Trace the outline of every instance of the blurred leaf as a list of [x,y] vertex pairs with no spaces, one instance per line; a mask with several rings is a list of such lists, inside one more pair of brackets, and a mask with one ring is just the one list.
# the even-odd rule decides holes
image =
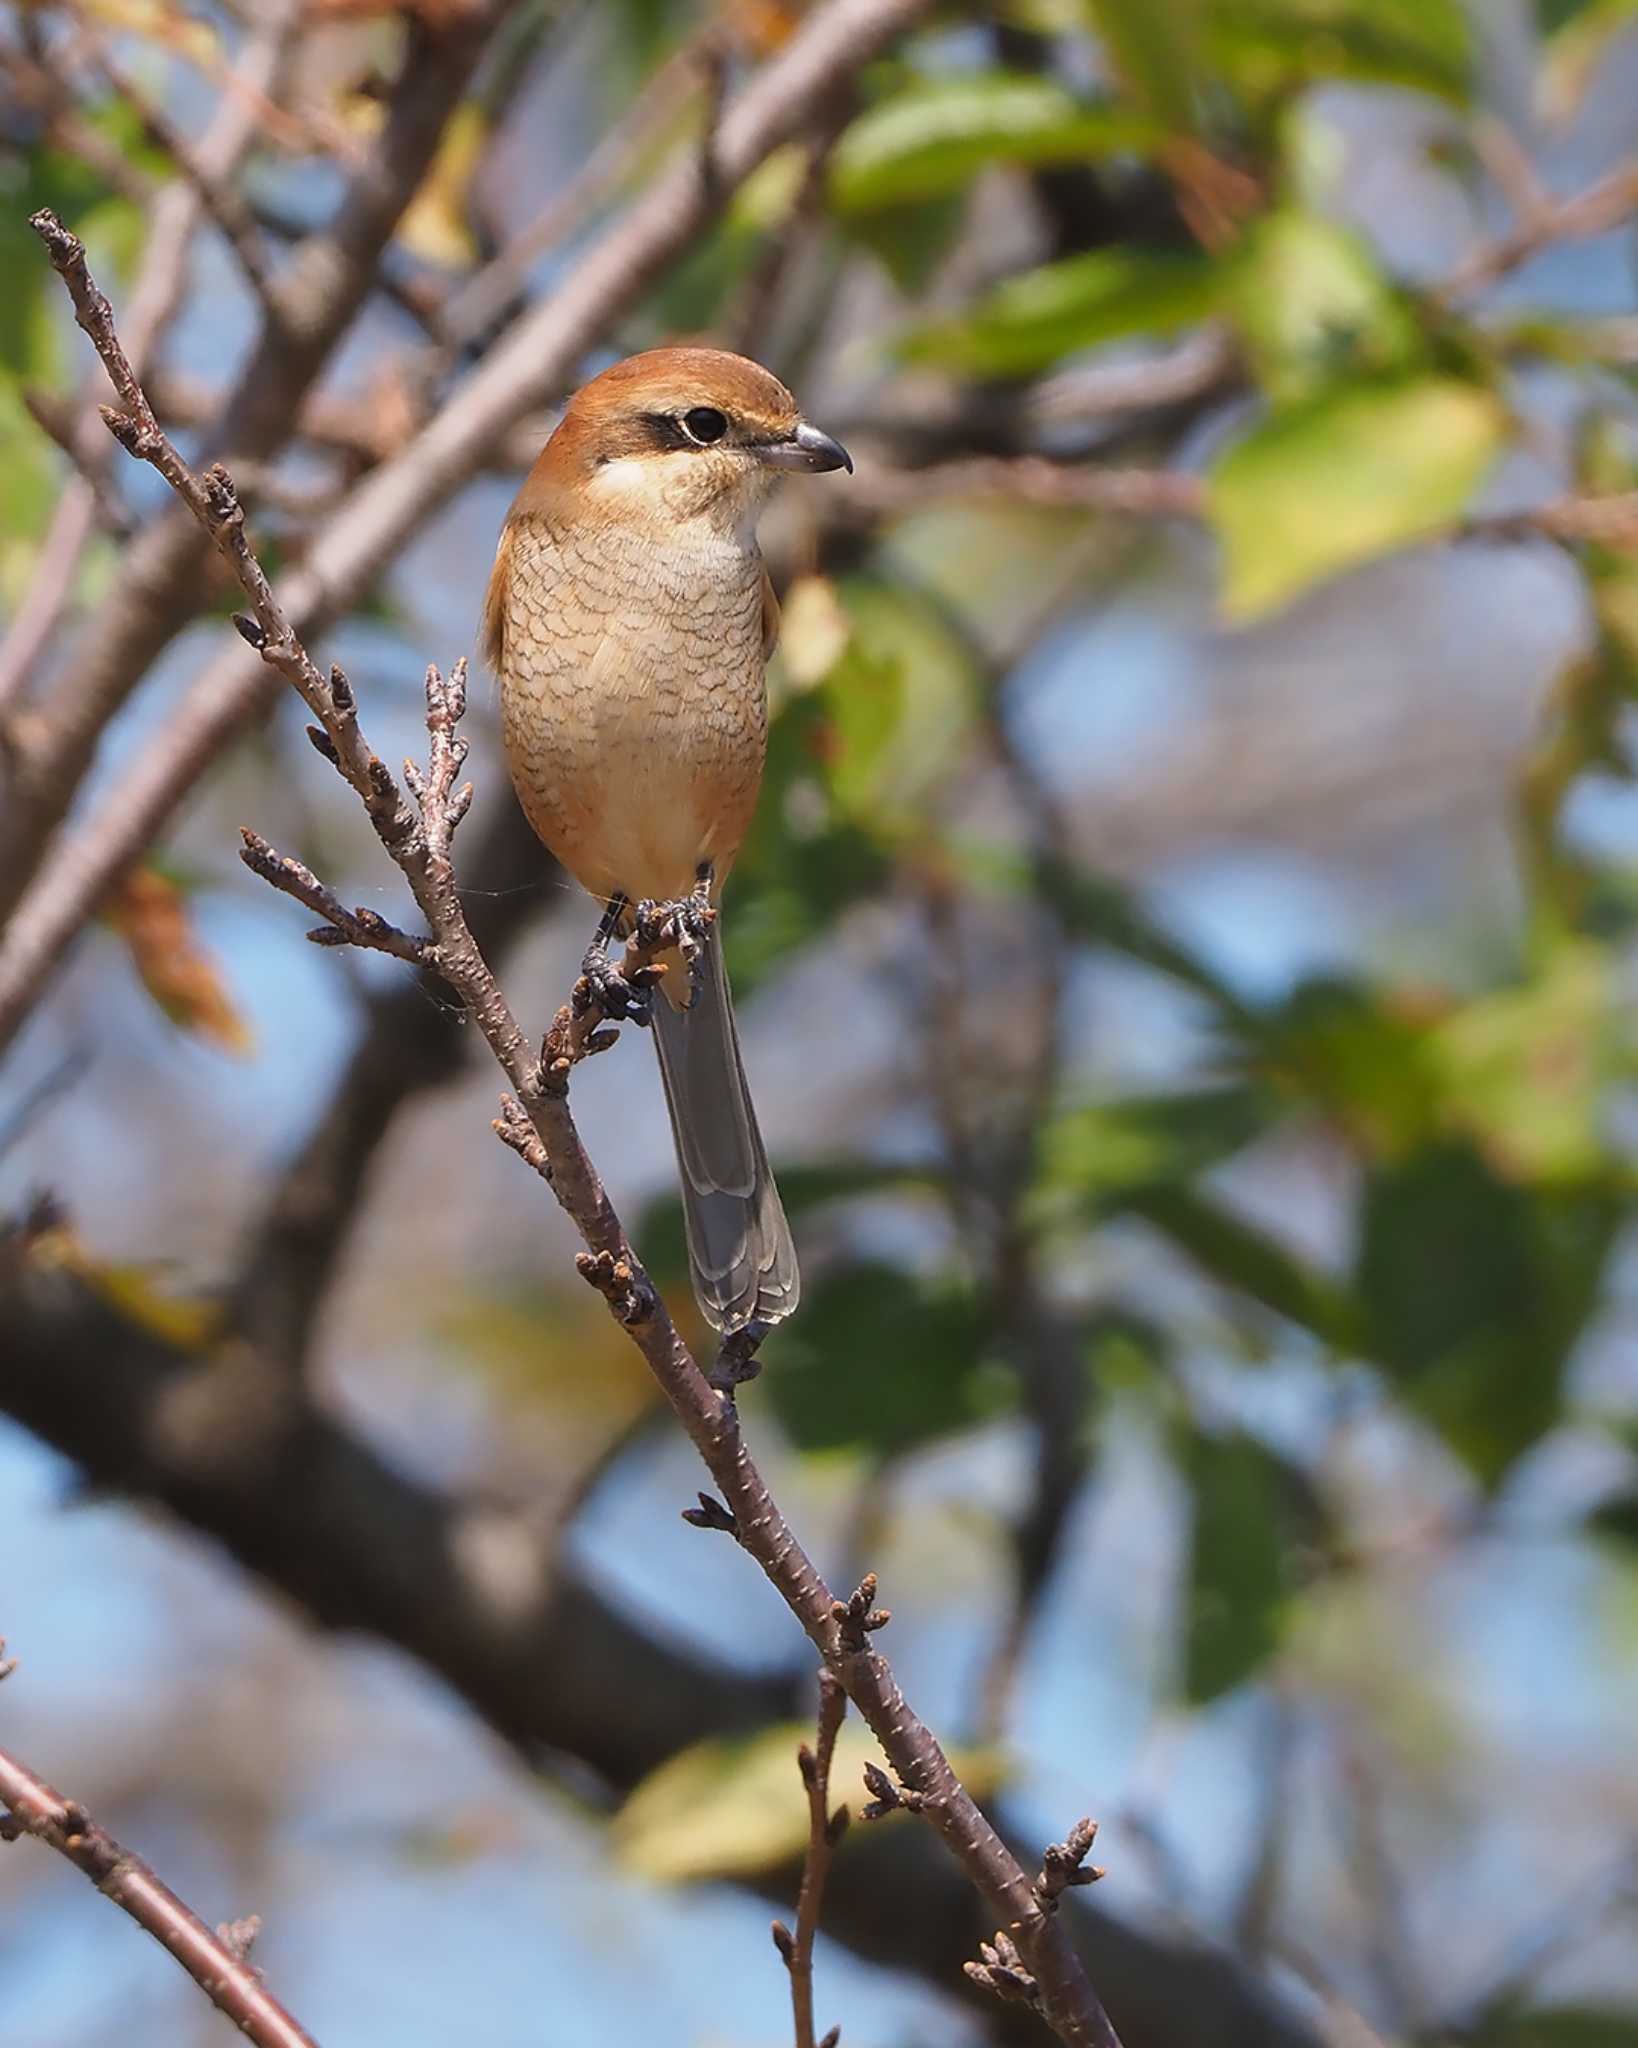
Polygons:
[[1153,147],[1158,137],[1153,125],[1126,111],[1085,105],[1054,80],[1029,74],[990,73],[918,80],[872,106],[854,120],[839,139],[830,161],[829,187],[832,204],[843,214],[860,214],[948,197],[963,190],[978,170],[997,161],[1033,166],[1077,162],[1112,153],[1137,153]]
[[1383,989],[1335,976],[1314,976],[1300,983],[1269,1018],[1269,1067],[1274,1078],[1300,1101],[1315,1106],[1341,1125],[1355,1144],[1371,1154],[1400,1154],[1428,1141],[1440,1128],[1442,1088],[1429,1037],[1431,1027],[1449,1013],[1449,999],[1436,991],[1420,995]]
[[1358,235],[1313,214],[1282,207],[1253,225],[1228,270],[1228,301],[1263,388],[1278,407],[1311,396],[1347,371],[1390,372],[1412,368],[1422,341],[1411,310],[1386,279],[1368,245]]
[[1638,1488],[1612,1497],[1599,1505],[1586,1519],[1590,1532],[1624,1548],[1638,1552]]
[[917,827],[925,798],[941,785],[969,737],[982,693],[972,651],[935,606],[899,582],[863,576],[847,578],[840,591],[854,630],[848,648],[822,684],[821,699],[830,716],[829,782],[838,806],[892,840]]
[[1101,945],[1170,976],[1205,999],[1229,1028],[1248,1037],[1259,1036],[1263,1027],[1259,1016],[1203,958],[1150,919],[1131,889],[1123,883],[1049,859],[1040,864],[1037,884],[1060,914],[1070,935],[1084,943]]
[[1474,2048],[1638,2048],[1638,2011],[1631,2009],[1562,2006],[1540,2008],[1514,2013],[1485,2025],[1473,2035]]
[[1214,1197],[1181,1184],[1170,1183],[1133,1191],[1122,1205],[1157,1229],[1213,1281],[1304,1328],[1330,1350],[1347,1353],[1358,1348],[1360,1314],[1348,1291],[1267,1232]]
[[1138,1216],[1157,1230],[1210,1279],[1307,1329],[1331,1349],[1349,1350],[1357,1338],[1358,1316],[1345,1290],[1262,1229],[1190,1183],[1265,1132],[1278,1110],[1275,1101],[1260,1086],[1234,1085],[1145,1097],[1072,1111],[1056,1119],[1044,1135],[1041,1194],[1047,1202],[1070,1191],[1094,1219],[1117,1213]]
[[1085,0],[1088,15],[1128,96],[1171,131],[1186,131],[1193,126],[1195,83],[1200,63],[1201,0]]
[[852,623],[831,577],[811,572],[797,577],[790,585],[783,601],[778,653],[784,669],[798,686],[805,688],[818,684],[842,657],[852,637]]
[[1609,1157],[1601,1127],[1604,1084],[1612,1078],[1612,1036],[1617,1014],[1610,959],[1601,945],[1573,941],[1557,947],[1543,970],[1523,987],[1502,990],[1463,1005],[1431,1036],[1431,1051],[1439,1063],[1445,1121],[1465,1127],[1479,1141],[1490,1165],[1505,1177],[1534,1182],[1586,1179],[1603,1170]]
[[[810,1722],[773,1725],[744,1736],[709,1738],[670,1758],[636,1787],[613,1820],[612,1838],[622,1864],[655,1882],[673,1883],[757,1878],[795,1861],[803,1853],[809,1830],[807,1803],[795,1758],[799,1744],[813,1740]],[[864,1801],[861,1770],[866,1762],[881,1763],[880,1747],[858,1716],[849,1716],[838,1734],[830,1781],[833,1804],[848,1803],[856,1813]],[[1002,1759],[995,1749],[952,1750],[951,1762],[968,1789],[982,1801],[994,1795],[1003,1781]],[[899,1816],[890,1816],[881,1825],[894,1826]]]
[[947,1281],[924,1278],[887,1263],[865,1260],[830,1269],[804,1298],[801,1315],[777,1330],[764,1348],[769,1370],[763,1383],[784,1428],[802,1450],[856,1449],[887,1457],[968,1427],[983,1416],[989,1383],[981,1370],[985,1325],[977,1298]]
[[865,829],[840,813],[829,792],[825,767],[833,742],[824,693],[812,690],[788,701],[773,720],[761,799],[752,827],[737,859],[733,879],[733,916],[725,921],[726,958],[736,990],[743,998],[787,956],[828,931],[848,905],[884,887],[889,869],[887,853]]
[[1362,1198],[1356,1280],[1366,1319],[1366,1352],[1396,1377],[1412,1402],[1488,1485],[1558,1419],[1562,1373],[1570,1350],[1594,1304],[1620,1212],[1613,1199],[1600,1195],[1551,1196],[1502,1180],[1472,1145],[1453,1139],[1372,1170]]
[[447,122],[436,151],[420,185],[399,219],[397,240],[422,262],[446,270],[463,270],[477,260],[479,251],[468,220],[469,191],[490,139],[488,118],[478,102],[469,100],[457,107]]
[[1191,1704],[1204,1705],[1256,1674],[1279,1644],[1282,1613],[1290,1592],[1289,1548],[1301,1533],[1294,1524],[1299,1507],[1309,1528],[1318,1520],[1304,1479],[1257,1440],[1239,1431],[1220,1436],[1190,1428],[1181,1446],[1183,1471],[1191,1493],[1193,1521],[1183,1663],[1184,1694]]
[[230,1052],[246,1054],[253,1044],[248,1026],[230,999],[213,956],[198,941],[182,889],[152,866],[136,867],[120,884],[102,912],[105,920],[124,940],[143,985],[170,1021]]
[[728,960],[737,985],[750,986],[791,952],[826,931],[849,904],[884,887],[894,851],[926,829],[922,814],[928,792],[938,787],[964,742],[977,706],[978,686],[970,653],[936,608],[905,588],[857,575],[836,586],[848,627],[847,642],[818,685],[785,697],[773,721],[762,800],[734,876],[734,914],[727,927]]
[[223,1311],[220,1299],[201,1299],[161,1291],[159,1269],[143,1265],[100,1262],[88,1253],[69,1222],[59,1217],[27,1240],[27,1256],[32,1267],[63,1271],[81,1280],[117,1312],[168,1345],[184,1353],[203,1352],[222,1331]]
[[925,289],[959,237],[963,219],[963,204],[959,197],[954,197],[881,208],[847,218],[847,233],[876,257],[902,295],[913,296]]
[[1129,334],[1166,334],[1204,319],[1214,310],[1220,288],[1218,270],[1204,258],[1187,254],[1110,248],[1072,257],[1007,279],[960,318],[922,327],[908,335],[900,346],[905,356],[981,377],[1026,376],[1051,366],[1064,356]]
[[1547,32],[1535,79],[1535,104],[1542,121],[1564,125],[1575,118],[1589,88],[1617,39],[1638,24],[1638,0],[1575,0],[1551,9],[1552,19],[1543,23]]
[[6,481],[0,516],[0,599],[10,611],[22,599],[34,569],[37,553],[59,491],[58,468],[50,442],[25,409],[18,380],[0,370],[0,472]]
[[1506,414],[1492,394],[1452,378],[1428,376],[1343,385],[1269,417],[1217,458],[1209,478],[1209,509],[1225,551],[1223,606],[1232,620],[1244,622],[1277,610],[1317,582],[1420,538],[1434,535],[1456,523],[1506,438]]
[[1249,96],[1276,101],[1306,83],[1331,78],[1409,87],[1464,105],[1472,88],[1473,38],[1461,0],[1206,0],[1206,49],[1209,60]]
[[1041,1141],[1045,1185],[1072,1190],[1095,1207],[1123,1199],[1132,1192],[1166,1184],[1206,1170],[1248,1143],[1267,1127],[1271,1107],[1267,1097],[1255,1088],[1239,1085],[1130,1098],[1069,1111],[1053,1120]]

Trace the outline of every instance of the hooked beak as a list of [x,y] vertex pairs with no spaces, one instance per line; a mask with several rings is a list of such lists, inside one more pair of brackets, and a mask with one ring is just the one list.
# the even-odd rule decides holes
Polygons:
[[844,468],[850,475],[853,471],[853,460],[838,441],[804,421],[800,423],[789,438],[760,445],[753,452],[761,463],[777,469],[809,473],[822,473]]

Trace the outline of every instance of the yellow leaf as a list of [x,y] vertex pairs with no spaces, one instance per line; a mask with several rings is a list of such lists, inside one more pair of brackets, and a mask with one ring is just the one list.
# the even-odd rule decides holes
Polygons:
[[189,917],[185,899],[177,886],[151,867],[139,867],[126,878],[104,912],[105,921],[123,937],[143,985],[171,1021],[233,1053],[247,1053],[252,1047],[252,1035],[227,993],[214,959],[199,943]]
[[469,101],[458,108],[446,125],[439,147],[421,185],[400,218],[397,239],[423,262],[448,270],[461,270],[476,260],[479,251],[467,222],[466,209],[470,187],[489,137],[489,118],[478,104]]
[[221,1304],[161,1293],[151,1268],[130,1264],[103,1264],[91,1259],[69,1222],[56,1216],[28,1242],[27,1253],[32,1266],[71,1273],[124,1316],[174,1348],[188,1352],[204,1351],[222,1328]]
[[1350,382],[1275,412],[1217,458],[1208,481],[1209,510],[1224,551],[1223,605],[1230,619],[1241,623],[1275,611],[1315,584],[1408,543],[1447,531],[1455,524],[1506,438],[1505,411],[1492,393],[1452,377],[1425,375]]
[[[797,1745],[813,1738],[809,1724],[773,1724],[748,1736],[708,1738],[669,1760],[634,1789],[612,1826],[616,1851],[626,1866],[655,1881],[669,1883],[758,1876],[800,1857],[808,1837],[808,1805],[796,1761]],[[862,1765],[883,1762],[878,1744],[862,1722],[850,1716],[840,1731],[830,1777],[831,1805],[849,1804],[856,1813],[869,1796],[862,1785]],[[993,1748],[951,1753],[951,1764],[975,1798],[986,1799],[1005,1777],[1001,1753]]]
[[783,608],[779,646],[790,680],[801,689],[810,688],[822,680],[844,653],[852,633],[852,625],[832,580],[822,575],[806,575],[795,579],[787,592]]

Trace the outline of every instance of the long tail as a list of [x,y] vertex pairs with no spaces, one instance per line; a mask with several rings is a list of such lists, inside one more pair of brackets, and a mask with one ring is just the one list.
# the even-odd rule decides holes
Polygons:
[[652,1027],[677,1151],[687,1244],[695,1293],[707,1322],[726,1335],[754,1320],[772,1323],[789,1315],[798,1303],[799,1275],[792,1237],[769,1166],[747,1087],[719,939],[713,932],[703,947],[701,985],[690,1008],[674,1009],[657,990]]

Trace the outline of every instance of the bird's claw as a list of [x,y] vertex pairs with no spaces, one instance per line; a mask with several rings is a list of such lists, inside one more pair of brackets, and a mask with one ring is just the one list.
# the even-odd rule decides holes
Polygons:
[[716,920],[716,911],[709,899],[709,882],[704,880],[687,897],[664,903],[647,898],[635,907],[634,935],[641,946],[652,951],[675,949],[682,957],[689,974],[691,1000],[699,992],[703,970],[703,951]]
[[606,1019],[613,1021],[630,1021],[640,1026],[648,1024],[651,1017],[654,986],[662,970],[655,968],[639,968],[629,977],[612,965],[602,948],[595,944],[587,950],[582,963],[582,985],[576,992],[582,1010],[594,1008]]

